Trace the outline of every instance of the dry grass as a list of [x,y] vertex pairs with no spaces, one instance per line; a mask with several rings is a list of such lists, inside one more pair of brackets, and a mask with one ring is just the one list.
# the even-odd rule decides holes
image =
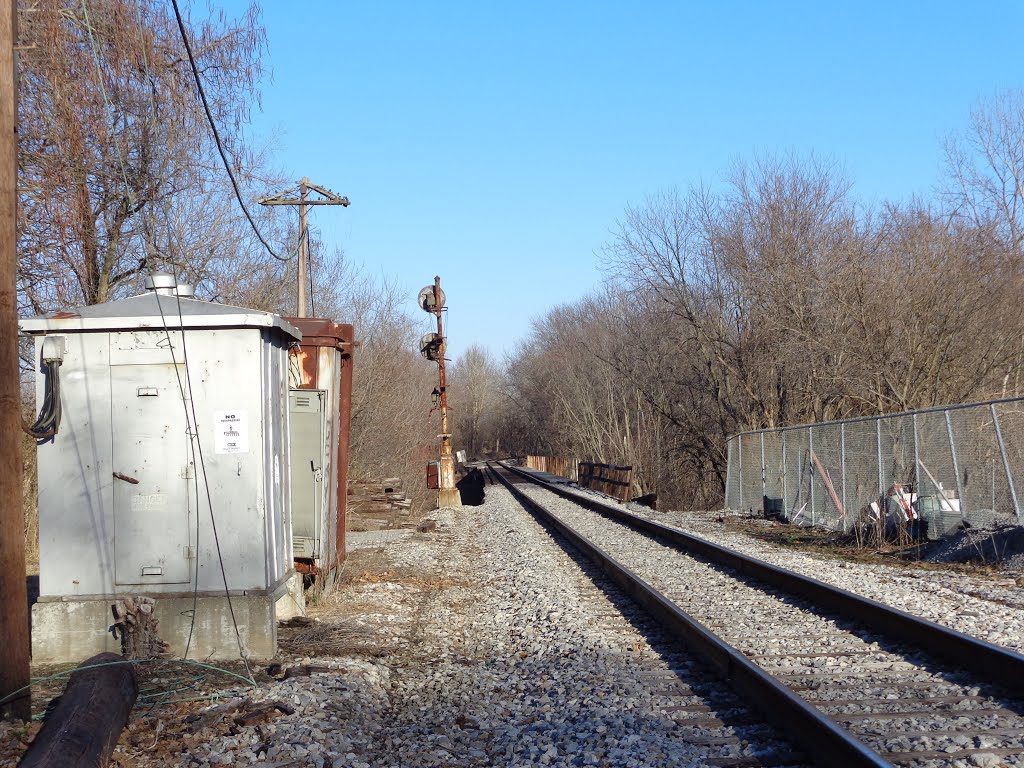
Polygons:
[[1002,577],[998,565],[990,563],[933,563],[925,559],[934,542],[904,544],[885,542],[869,549],[849,535],[821,528],[788,525],[755,517],[725,517],[724,524],[727,529],[738,532],[773,545],[807,552],[825,554],[858,563],[892,565],[925,570],[952,571],[968,575],[988,577]]
[[34,575],[39,573],[39,533],[37,500],[38,496],[38,480],[36,458],[36,450],[34,442],[29,436],[23,434],[21,445],[22,456],[24,532],[26,567],[26,575]]
[[382,642],[379,631],[374,627],[354,618],[338,618],[333,620],[316,622],[305,628],[290,629],[285,627],[279,628],[279,655],[286,655],[318,657],[329,656],[362,656],[374,658],[384,656],[391,652],[391,643]]

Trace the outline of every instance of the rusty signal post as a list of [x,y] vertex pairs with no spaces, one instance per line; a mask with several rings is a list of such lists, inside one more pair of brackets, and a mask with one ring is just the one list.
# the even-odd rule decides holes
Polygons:
[[445,297],[440,285],[440,277],[436,276],[433,286],[427,286],[420,291],[418,299],[421,308],[428,313],[435,314],[437,319],[437,332],[425,336],[421,342],[421,352],[426,358],[437,362],[439,371],[438,393],[436,407],[441,411],[441,421],[438,502],[438,508],[461,506],[461,495],[455,484],[455,467],[448,422],[445,362],[446,340],[443,334],[443,316]]

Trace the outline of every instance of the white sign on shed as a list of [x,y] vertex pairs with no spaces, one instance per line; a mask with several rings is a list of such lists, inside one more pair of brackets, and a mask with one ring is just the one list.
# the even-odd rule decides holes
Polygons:
[[245,410],[231,410],[231,411],[214,411],[215,453],[222,454],[247,453],[249,449],[248,442],[248,424]]

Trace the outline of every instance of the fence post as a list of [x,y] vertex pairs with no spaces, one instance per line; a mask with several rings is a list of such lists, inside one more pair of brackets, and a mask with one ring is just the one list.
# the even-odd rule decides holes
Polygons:
[[807,458],[808,464],[809,489],[810,501],[811,523],[812,527],[816,524],[815,519],[814,486],[814,463],[812,458],[814,454],[813,426],[808,427],[808,441],[809,453]]
[[841,465],[840,469],[841,477],[841,497],[843,509],[842,520],[844,534],[848,530],[847,509],[847,490],[846,467],[845,422],[840,424],[840,461]]
[[947,409],[944,413],[945,417],[953,467],[959,502],[961,519],[965,516],[966,510],[961,478],[950,414]]
[[791,511],[789,505],[787,485],[788,466],[787,461],[786,439],[787,431],[781,431],[780,433],[782,444],[782,477],[783,507],[785,515],[789,520]]
[[738,444],[737,448],[738,454],[738,469],[739,481],[738,485],[739,501],[739,510],[743,511],[744,507],[743,498],[743,486],[744,482],[743,463],[743,451],[742,447],[743,443],[743,436],[738,434],[737,438]]
[[921,501],[920,463],[918,429],[918,416],[915,412],[912,416],[913,441],[914,447],[915,473],[915,480],[914,493],[916,494],[918,503],[918,514],[920,518],[922,515],[923,506]]
[[999,448],[1010,493],[1016,517],[1020,521],[1021,513],[1009,462],[996,409],[994,404],[990,404],[990,408],[996,435]]
[[764,498],[766,495],[766,467],[765,456],[764,431],[760,431],[761,473],[762,497],[762,513],[764,510]]
[[876,444],[877,456],[878,476],[879,504],[886,493],[885,482],[883,473],[882,458],[882,446],[881,423],[881,419],[875,419],[876,433]]
[[732,486],[732,479],[734,471],[733,460],[733,449],[734,437],[730,437],[727,441],[727,473],[725,482],[724,499],[724,504],[726,508],[730,508],[730,490]]

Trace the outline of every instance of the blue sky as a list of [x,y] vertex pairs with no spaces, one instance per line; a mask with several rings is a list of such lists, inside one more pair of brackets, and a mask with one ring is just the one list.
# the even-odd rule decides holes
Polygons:
[[[273,77],[263,87],[263,110],[253,116],[253,134],[276,137],[277,165],[296,179],[305,176],[352,199],[350,209],[314,208],[312,222],[328,245],[341,245],[351,260],[408,288],[411,298],[438,273],[448,297],[452,353],[478,342],[500,355],[526,336],[531,318],[582,295],[600,283],[599,252],[626,206],[665,188],[718,180],[734,161],[769,153],[816,154],[836,161],[854,183],[854,194],[868,202],[930,194],[941,177],[942,137],[965,126],[972,106],[1001,89],[1024,87],[1024,59],[1020,47],[1024,3],[926,2],[790,3],[716,2],[365,2],[262,0]],[[242,0],[212,0],[230,15],[238,15]]]

